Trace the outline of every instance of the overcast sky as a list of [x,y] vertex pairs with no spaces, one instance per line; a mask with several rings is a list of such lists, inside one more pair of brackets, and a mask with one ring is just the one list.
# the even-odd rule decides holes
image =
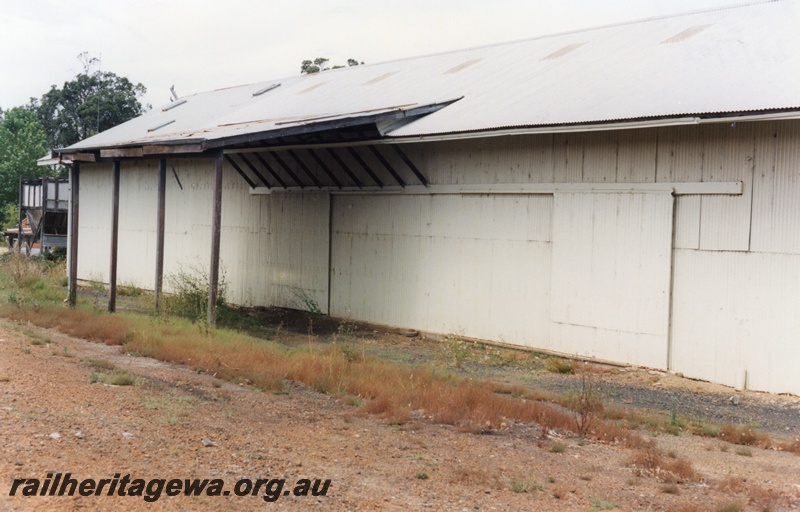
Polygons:
[[31,97],[41,97],[53,84],[60,86],[83,70],[77,56],[83,51],[101,59],[102,68],[146,85],[149,93],[142,99],[155,107],[169,101],[169,87],[174,84],[180,96],[225,87],[269,80],[299,74],[301,60],[328,56],[333,64],[343,64],[351,57],[370,64],[400,58],[498,43],[607,24],[745,3],[739,0],[294,0],[0,0],[0,109],[27,104]]

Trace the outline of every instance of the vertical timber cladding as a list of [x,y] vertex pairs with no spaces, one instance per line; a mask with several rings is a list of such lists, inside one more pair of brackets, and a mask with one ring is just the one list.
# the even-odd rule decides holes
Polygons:
[[657,368],[667,368],[670,304],[671,262],[674,200],[671,193],[564,193],[556,192],[553,214],[552,329],[551,349],[566,353],[581,355]]

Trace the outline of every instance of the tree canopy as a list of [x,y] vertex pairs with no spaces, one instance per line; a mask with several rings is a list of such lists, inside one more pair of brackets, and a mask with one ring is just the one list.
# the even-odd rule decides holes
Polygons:
[[6,204],[18,202],[19,193],[19,180],[21,176],[36,177],[48,174],[48,168],[37,167],[37,159],[45,155],[47,151],[47,136],[34,112],[24,107],[17,107],[4,112],[0,121],[0,208],[4,209]]
[[85,52],[77,56],[83,66],[83,71],[61,87],[54,86],[39,99],[33,97],[27,106],[16,107],[6,111],[0,110],[0,221],[18,200],[20,176],[39,177],[46,175],[57,175],[60,170],[37,166],[37,159],[47,154],[49,148],[65,147],[142,114],[148,106],[143,106],[138,98],[147,92],[142,84],[132,82],[111,72],[91,71],[100,61]]
[[329,62],[329,58],[318,57],[313,60],[303,60],[301,63],[301,74],[315,73],[331,69],[336,69],[355,66],[364,64],[364,62],[360,62],[355,59],[347,59],[347,66],[341,65],[335,65],[332,67],[324,67]]
[[112,72],[98,70],[91,73],[91,67],[98,61],[82,53],[79,57],[84,66],[84,72],[77,75],[73,80],[66,82],[60,88],[54,85],[39,99],[32,99],[30,107],[37,115],[47,135],[48,146],[52,148],[65,147],[138,116],[147,109],[137,99],[146,93],[146,88],[140,83],[135,84],[125,77],[121,77]]

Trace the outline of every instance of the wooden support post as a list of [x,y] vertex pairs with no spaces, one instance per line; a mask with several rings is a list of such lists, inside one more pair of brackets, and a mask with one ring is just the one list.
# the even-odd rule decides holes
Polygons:
[[220,254],[221,219],[222,197],[223,157],[221,153],[214,158],[214,175],[212,215],[211,250],[209,277],[208,312],[208,325],[213,328],[216,324],[216,305],[218,293]]
[[70,224],[70,239],[69,256],[70,254],[68,285],[69,292],[68,297],[69,306],[74,307],[77,301],[77,283],[78,261],[79,194],[80,182],[80,164],[77,162],[73,162],[70,171],[70,211],[71,215]]
[[108,311],[114,313],[116,308],[117,280],[118,244],[119,216],[120,165],[120,160],[115,160],[112,165],[112,190],[111,235],[109,285],[109,290]]
[[[40,254],[44,256],[45,250],[45,241],[46,225],[47,213],[48,189],[50,178],[45,177],[40,181],[42,182],[41,207],[41,216],[37,230],[39,234],[40,246]],[[34,242],[36,238],[36,233],[33,233]]]
[[24,178],[20,177],[19,182],[19,200],[18,219],[17,228],[18,226],[17,239],[17,252],[21,255],[22,239],[22,216],[24,201],[24,192],[23,179]]
[[156,244],[155,286],[155,311],[157,315],[160,311],[162,295],[164,254],[165,209],[166,177],[166,159],[160,159],[158,166],[158,188],[157,211]]

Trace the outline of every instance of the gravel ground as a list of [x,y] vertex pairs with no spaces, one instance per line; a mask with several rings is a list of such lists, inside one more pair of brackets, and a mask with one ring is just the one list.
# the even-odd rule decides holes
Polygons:
[[[607,402],[643,409],[654,410],[670,413],[674,404],[679,418],[684,417],[695,418],[721,424],[750,425],[771,434],[794,436],[800,436],[800,398],[796,397],[730,390],[719,392],[706,392],[688,388],[673,387],[669,389],[603,380],[599,382],[597,388]],[[577,389],[581,385],[576,378],[554,375],[541,377],[538,382],[544,388],[558,392],[565,392]],[[637,370],[648,376],[654,375],[643,370]]]
[[[544,440],[537,425],[511,424],[488,435],[475,435],[417,418],[398,426],[343,401],[293,384],[281,394],[263,393],[243,383],[226,383],[183,367],[125,354],[118,348],[76,339],[52,331],[0,321],[0,511],[45,510],[399,510],[491,511],[548,510],[582,511],[615,509],[635,511],[800,510],[800,456],[778,451],[737,447],[717,440],[688,435],[651,437],[658,447],[671,458],[689,460],[700,475],[695,481],[674,481],[631,465],[638,452],[619,446],[581,440],[567,432],[556,432]],[[50,497],[9,495],[14,478],[44,478],[48,472],[70,472],[82,478],[111,478],[116,472],[140,478],[221,478],[229,491],[241,478],[331,479],[330,491],[323,497],[284,497],[267,504],[258,496],[163,496],[153,505],[133,496]],[[643,370],[621,370],[597,367],[596,372],[609,399],[664,408],[677,392],[679,407],[697,402],[698,413],[714,408],[735,412],[744,419],[764,412],[753,407],[782,409],[777,403],[791,405],[796,398],[744,392],[737,408],[725,402],[733,390]],[[469,362],[462,373],[483,372],[505,382],[543,383],[558,390],[576,386],[576,377],[530,370],[539,365],[499,366]],[[372,332],[364,348],[422,362],[424,354],[438,358],[430,340],[406,340],[392,334]],[[135,386],[116,386],[93,382],[92,374],[100,371],[105,363],[136,378]]]

